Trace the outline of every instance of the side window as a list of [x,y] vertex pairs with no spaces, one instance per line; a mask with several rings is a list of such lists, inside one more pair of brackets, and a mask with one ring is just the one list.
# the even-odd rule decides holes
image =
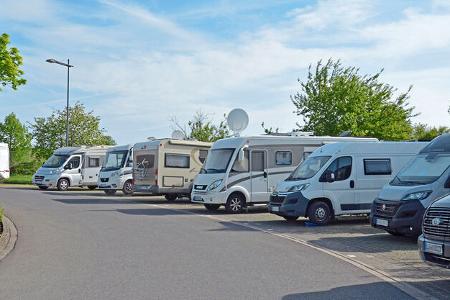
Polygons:
[[244,159],[241,161],[239,161],[238,155],[236,158],[233,164],[231,171],[232,173],[236,173],[249,172],[249,152],[248,150],[244,150]]
[[208,150],[199,150],[199,159],[201,163],[204,163],[206,159],[208,154]]
[[321,181],[324,181],[325,177],[327,173],[334,173],[335,177],[335,181],[341,181],[345,180],[349,178],[351,174],[352,164],[352,158],[348,156],[346,156],[335,159],[324,172],[321,177]]
[[88,167],[99,167],[100,165],[100,158],[96,157],[88,157]]
[[175,154],[165,154],[165,167],[180,168],[189,168],[190,166],[190,157],[189,155]]
[[391,164],[391,160],[389,159],[364,159],[364,174],[367,175],[391,175],[392,173]]
[[277,151],[275,154],[275,164],[278,165],[292,165],[292,152],[288,151]]
[[78,168],[80,165],[80,157],[78,156],[71,158],[70,160],[67,164],[67,166],[68,166],[73,169]]
[[251,170],[254,171],[264,171],[265,167],[265,152],[261,151],[252,151],[251,154]]

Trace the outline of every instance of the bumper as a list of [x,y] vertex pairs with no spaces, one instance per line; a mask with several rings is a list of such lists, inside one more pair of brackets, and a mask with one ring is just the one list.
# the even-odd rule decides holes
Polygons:
[[97,185],[98,187],[98,189],[105,190],[114,189],[112,190],[122,189],[124,184],[126,180],[126,178],[118,178],[114,180],[111,180],[111,178],[109,178],[108,182],[102,182],[101,179],[99,180]]
[[[268,208],[270,213],[283,217],[287,216],[288,217],[302,217],[306,216],[308,204],[310,200],[303,196],[302,192],[294,192],[281,196],[277,196],[271,195],[269,204]],[[281,202],[280,198],[284,198]]]
[[59,176],[49,175],[44,175],[34,174],[32,180],[32,184],[39,186],[54,187],[56,187],[58,182]]
[[222,204],[222,205],[226,204],[227,197],[226,192],[207,192],[193,191],[191,194],[191,202],[195,203],[210,204]]
[[173,194],[188,195],[190,194],[191,190],[190,188],[162,188],[158,186],[154,185],[135,185],[134,188],[134,192],[149,193],[157,195]]
[[[438,241],[431,240],[426,238],[422,235],[421,235],[418,240],[419,253],[422,260],[428,264],[432,265],[446,268],[450,268],[450,242]],[[434,253],[430,253],[429,248],[430,243],[435,247],[432,248],[438,249],[442,246],[442,254]],[[431,251],[434,252],[436,251]]]
[[[389,201],[387,201],[376,199],[372,205],[370,221],[372,226],[376,228],[383,229],[387,231],[393,231],[406,236],[419,236],[422,231],[422,222],[425,209],[419,200],[410,201],[400,201],[397,209],[393,215],[384,215],[376,212],[376,204],[389,203]],[[386,221],[379,221],[384,220]]]

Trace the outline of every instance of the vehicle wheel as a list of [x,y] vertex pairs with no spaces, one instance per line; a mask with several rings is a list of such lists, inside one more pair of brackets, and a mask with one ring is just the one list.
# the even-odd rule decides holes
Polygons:
[[310,221],[316,224],[323,225],[327,224],[331,221],[332,217],[332,213],[331,209],[327,203],[322,201],[317,201],[319,202],[315,202],[309,207],[308,212],[308,216]]
[[133,185],[131,180],[127,180],[124,184],[122,190],[122,191],[125,195],[129,195],[133,194]]
[[402,236],[402,234],[394,230],[386,230],[388,233],[394,236]]
[[204,204],[205,208],[209,211],[215,211],[219,209],[220,205],[221,204]]
[[110,195],[111,196],[116,194],[116,190],[112,190],[110,189],[108,190],[104,190],[104,192],[106,195]]
[[90,190],[94,190],[98,187],[96,186],[88,186],[88,189]]
[[176,200],[178,196],[177,194],[166,194],[165,196],[166,200],[171,202]]
[[288,221],[295,221],[299,218],[296,216],[283,216],[284,219]]
[[43,190],[47,190],[48,188],[48,186],[38,186],[39,189]]
[[61,180],[60,178],[57,184],[57,189],[60,191],[65,191],[69,188],[70,184],[69,180],[65,178],[61,178]]
[[243,195],[239,193],[234,193],[230,195],[225,206],[226,212],[231,213],[241,213],[243,210],[245,206],[245,199]]

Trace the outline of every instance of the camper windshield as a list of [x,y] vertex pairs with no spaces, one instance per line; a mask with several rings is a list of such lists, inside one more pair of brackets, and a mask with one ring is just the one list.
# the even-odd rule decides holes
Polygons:
[[310,156],[296,168],[293,172],[286,180],[303,180],[311,178],[323,167],[330,158],[330,156],[318,156],[312,157]]
[[419,185],[432,183],[440,177],[450,165],[450,153],[445,153],[441,154],[431,152],[433,153],[421,154],[419,155],[401,170],[396,177],[392,180],[391,185],[401,186],[406,185]]
[[234,149],[212,149],[208,155],[206,161],[202,170],[202,173],[225,173],[234,151]]
[[61,167],[64,163],[69,157],[69,155],[52,155],[43,165],[42,167],[47,168],[56,168]]
[[102,171],[110,171],[117,170],[123,167],[125,163],[125,161],[128,153],[127,149],[122,151],[115,151],[109,152],[107,153],[104,165],[102,168]]

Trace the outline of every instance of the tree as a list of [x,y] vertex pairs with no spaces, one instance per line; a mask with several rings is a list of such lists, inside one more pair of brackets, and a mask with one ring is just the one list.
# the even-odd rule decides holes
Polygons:
[[407,102],[411,88],[394,98],[394,94],[397,90],[393,86],[378,81],[383,70],[373,75],[360,75],[357,67],[343,67],[340,61],[334,61],[330,59],[324,64],[319,60],[314,70],[310,64],[307,80],[303,82],[298,80],[302,90],[290,98],[296,108],[296,114],[303,117],[304,126],[297,125],[304,131],[312,131],[317,135],[331,135],[335,136],[345,131],[351,131],[354,136],[370,136],[385,140],[401,140],[410,138],[412,131],[411,118],[416,116],[413,112],[414,108]]
[[[105,129],[100,127],[100,117],[94,115],[93,111],[86,111],[83,104],[78,102],[73,106],[69,108],[69,146],[84,145],[90,146],[97,145],[114,145],[115,143],[112,137],[105,134]],[[55,149],[65,146],[66,114],[66,110],[56,110],[48,117],[37,117],[31,125],[34,142],[34,150],[38,157],[45,159],[49,157]]]
[[446,133],[450,133],[450,128],[444,126],[436,127],[432,127],[425,124],[420,123],[415,125],[414,126],[413,128],[412,139],[420,141],[430,141],[436,137],[442,134]]
[[176,118],[172,118],[171,121],[176,129],[180,130],[183,132],[187,139],[190,139],[207,142],[214,142],[218,140],[226,137],[230,135],[230,132],[225,120],[226,116],[224,114],[224,119],[218,124],[213,124],[208,115],[198,110],[194,115],[192,120],[188,121],[187,125],[188,129],[186,129],[186,126],[181,126]]
[[32,147],[31,142],[32,138],[26,126],[21,123],[13,112],[5,117],[4,122],[0,124],[0,142],[8,143],[10,151],[10,159],[11,163],[10,167],[12,173],[19,173],[23,174],[30,166],[34,160],[32,156]]
[[10,86],[12,89],[16,90],[18,86],[25,84],[26,80],[21,77],[24,73],[19,67],[23,64],[23,60],[17,48],[8,46],[10,42],[9,36],[4,32],[0,37],[0,92],[2,89],[2,85],[3,87]]

